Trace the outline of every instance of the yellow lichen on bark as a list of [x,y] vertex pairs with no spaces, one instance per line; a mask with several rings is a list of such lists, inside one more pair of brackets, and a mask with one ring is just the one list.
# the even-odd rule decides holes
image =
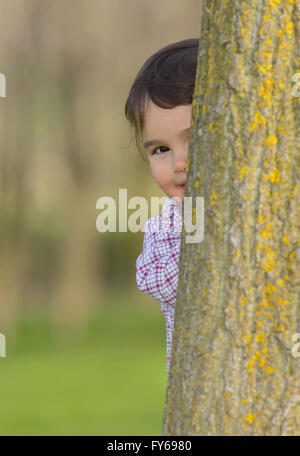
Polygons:
[[268,0],[238,3],[232,0],[213,2],[205,0],[203,4],[197,75],[193,103],[191,141],[189,147],[186,196],[205,196],[204,240],[198,245],[181,243],[181,254],[188,260],[180,265],[171,361],[171,371],[168,383],[163,433],[168,435],[300,435],[300,361],[291,355],[292,335],[300,331],[300,248],[300,205],[300,99],[292,96],[292,76],[300,66],[296,35],[300,37],[300,0]]

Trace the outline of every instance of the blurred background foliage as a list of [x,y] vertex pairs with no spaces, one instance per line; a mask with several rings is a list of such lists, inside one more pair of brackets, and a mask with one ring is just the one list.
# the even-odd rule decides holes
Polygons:
[[[6,75],[7,97],[0,100],[0,330],[7,337],[7,358],[0,360],[0,386],[5,398],[0,411],[0,433],[55,433],[95,433],[105,435],[156,434],[161,432],[166,378],[164,321],[160,311],[160,304],[137,290],[135,278],[135,261],[142,249],[143,233],[117,233],[99,233],[96,229],[96,200],[102,196],[113,196],[118,204],[119,188],[126,188],[128,200],[134,196],[165,196],[154,182],[147,165],[140,157],[130,136],[129,126],[124,114],[124,106],[133,80],[144,61],[160,47],[178,40],[200,36],[200,0],[151,0],[87,0],[0,0],[0,71]],[[131,373],[136,370],[137,375],[131,383]],[[115,398],[114,387],[120,392]],[[124,370],[119,378],[119,367]]]

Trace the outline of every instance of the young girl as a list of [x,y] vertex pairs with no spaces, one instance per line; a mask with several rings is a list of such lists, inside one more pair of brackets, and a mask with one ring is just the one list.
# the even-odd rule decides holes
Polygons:
[[182,213],[188,149],[189,132],[191,123],[192,102],[195,83],[199,38],[183,40],[166,46],[154,53],[143,65],[135,78],[125,105],[125,115],[134,129],[137,148],[143,157],[144,152],[152,174],[155,180],[166,194],[167,198],[160,214],[149,219],[144,226],[144,235],[143,250],[136,262],[136,277],[138,288],[161,303],[161,310],[166,319],[167,350],[166,354],[167,362],[167,374],[169,374],[173,330],[179,267],[182,224]]

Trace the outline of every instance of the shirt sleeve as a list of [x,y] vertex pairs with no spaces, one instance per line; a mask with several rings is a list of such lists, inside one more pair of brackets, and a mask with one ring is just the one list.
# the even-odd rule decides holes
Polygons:
[[146,222],[143,246],[143,250],[136,261],[136,279],[139,290],[159,301],[163,304],[167,304],[175,306],[176,302],[176,294],[178,279],[181,236],[181,232],[172,231],[166,232],[160,230],[152,232],[150,226],[151,218]]

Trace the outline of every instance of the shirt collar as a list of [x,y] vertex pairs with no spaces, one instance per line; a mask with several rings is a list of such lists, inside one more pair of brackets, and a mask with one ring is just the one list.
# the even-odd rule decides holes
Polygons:
[[[182,231],[182,205],[180,201],[174,200],[170,197],[168,197],[165,202],[161,213],[163,226],[170,227],[171,225],[171,230]],[[174,228],[172,228],[172,219],[174,224]]]

